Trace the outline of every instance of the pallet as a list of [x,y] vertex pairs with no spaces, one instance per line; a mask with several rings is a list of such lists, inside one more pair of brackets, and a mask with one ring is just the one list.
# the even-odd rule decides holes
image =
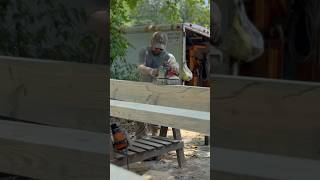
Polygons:
[[[134,140],[130,145],[127,152],[127,156],[123,153],[121,153],[115,152],[113,157],[114,157],[112,161],[110,162],[114,164],[120,166],[126,165],[128,163],[132,163],[141,161],[154,157],[158,157],[164,154],[175,150],[177,154],[178,163],[180,168],[183,167],[185,159],[184,160],[184,155],[183,150],[184,144],[180,137],[174,135],[175,139],[170,139],[166,137],[156,136],[150,136],[144,137],[140,139]],[[173,129],[178,133],[174,133],[177,135],[181,134],[179,129],[178,129]]]

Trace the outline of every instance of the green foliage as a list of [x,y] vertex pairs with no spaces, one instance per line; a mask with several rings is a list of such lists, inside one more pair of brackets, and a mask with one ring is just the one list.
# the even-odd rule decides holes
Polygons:
[[87,24],[88,19],[88,15],[84,9],[71,8],[61,3],[56,2],[52,0],[36,0],[32,1],[12,0],[0,0],[0,40],[0,54],[8,56],[20,56],[34,58],[74,61],[80,62],[93,63],[95,60],[94,54],[96,49],[98,40],[96,36],[89,33],[84,30]]
[[137,65],[135,64],[131,64],[124,61],[116,61],[112,64],[111,69],[111,78],[114,79],[125,80],[136,81],[140,81],[141,79],[141,75],[138,71],[137,69]]
[[127,63],[124,58],[126,54],[126,50],[129,46],[128,42],[123,35],[123,31],[122,29],[126,24],[130,23],[129,12],[134,10],[140,0],[126,0],[122,1],[116,0],[111,0],[110,17],[111,21],[110,26],[110,38],[111,70],[110,68],[111,74],[111,78],[116,79],[126,80],[139,81],[141,77],[139,72],[137,70],[137,66],[132,64]]
[[111,0],[111,26],[110,30],[111,34],[111,78],[117,79],[138,81],[142,78],[137,70],[136,65],[130,64],[125,61],[126,49],[130,46],[124,36],[122,28],[125,26],[136,25],[165,24],[172,24],[185,22],[189,22],[208,27],[210,23],[210,15],[209,6],[206,6],[204,0],[133,0]]
[[125,52],[128,46],[127,41],[123,36],[122,31],[121,33],[120,27],[124,25],[125,23],[129,21],[128,15],[128,11],[126,11],[127,7],[126,1],[111,0],[110,5],[111,3],[110,14],[110,20],[111,18],[110,27],[110,36],[111,60],[111,64],[113,64],[114,60],[120,58],[118,59],[123,59],[125,55]]
[[124,60],[125,54],[127,49],[129,45],[123,34],[122,28],[125,24],[130,22],[129,16],[129,12],[136,7],[137,3],[141,0],[111,0],[110,3],[111,6],[110,11],[110,20],[111,18],[110,27],[110,45],[111,53],[110,51],[111,65],[116,59]]
[[160,7],[160,13],[164,15],[165,15],[166,19],[168,23],[177,23],[182,21],[181,17],[179,13],[179,3],[176,1],[166,0],[162,7]]
[[209,28],[210,24],[210,10],[209,6],[205,5],[205,1],[203,0],[181,0],[179,6],[180,13],[183,20],[183,22],[189,22],[195,24],[201,25],[207,28]]
[[161,24],[167,24],[188,22],[200,25],[209,28],[210,22],[210,9],[208,5],[206,5],[204,0],[166,0],[162,1],[152,0],[143,0],[138,3],[137,8],[131,11],[130,12],[130,17],[132,24],[138,25]]

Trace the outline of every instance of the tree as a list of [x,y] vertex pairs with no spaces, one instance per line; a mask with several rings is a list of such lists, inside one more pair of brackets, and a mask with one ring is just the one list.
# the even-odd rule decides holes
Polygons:
[[204,0],[166,0],[162,1],[156,0],[125,0],[121,1],[117,0],[111,0],[111,24],[110,30],[111,36],[111,65],[116,60],[124,60],[126,50],[129,46],[128,42],[124,37],[122,27],[127,26],[133,25],[152,24],[169,24],[176,23],[189,22],[209,27],[210,21],[210,13],[209,6],[206,6]]
[[110,37],[111,61],[111,65],[116,59],[124,60],[125,52],[129,45],[127,41],[123,35],[123,27],[130,22],[129,13],[131,11],[135,8],[140,0],[111,0],[110,3],[110,20],[111,18],[110,27]]
[[167,24],[188,22],[197,24],[209,28],[210,22],[210,9],[208,5],[206,5],[204,0],[166,0],[162,1],[152,0],[143,0],[138,3],[137,8],[133,10],[128,14],[131,20],[131,25],[163,24]]
[[72,61],[91,63],[95,62],[94,53],[97,47],[97,36],[86,31],[86,27],[89,15],[83,7],[79,8],[69,7],[63,3],[50,0],[42,1],[44,0],[30,1],[30,2],[18,0],[2,0],[0,4],[0,54],[7,56],[19,56],[33,58]]
[[172,24],[185,22],[189,22],[204,26],[208,28],[210,23],[210,15],[209,6],[206,6],[204,0],[161,0],[163,1],[155,0],[111,0],[111,26],[110,30],[111,34],[111,78],[127,80],[140,80],[140,75],[137,71],[136,65],[130,64],[125,61],[126,50],[130,45],[124,36],[123,27],[127,26],[138,25],[165,24]]
[[115,79],[130,80],[140,80],[140,74],[136,71],[137,67],[134,65],[127,63],[125,60],[126,51],[129,46],[129,44],[124,35],[123,27],[129,23],[130,23],[129,12],[134,10],[140,0],[122,0],[124,1],[116,0],[111,0],[110,5],[111,5],[110,12],[110,20],[111,18],[110,27],[110,51],[111,69],[110,67],[111,74],[111,78]]
[[208,5],[206,5],[204,0],[182,0],[181,2],[180,0],[179,9],[180,13],[183,22],[188,22],[196,24],[209,28],[210,24],[210,9]]

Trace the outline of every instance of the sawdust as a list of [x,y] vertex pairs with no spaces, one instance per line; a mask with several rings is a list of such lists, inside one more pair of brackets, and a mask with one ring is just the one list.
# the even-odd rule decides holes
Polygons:
[[[178,166],[175,150],[163,156],[160,161],[147,161],[130,164],[130,168],[129,170],[141,175],[143,175],[151,180],[156,180],[160,179],[167,180],[173,180],[173,178],[176,180],[210,180],[210,150],[209,146],[204,145],[204,135],[199,133],[181,130],[181,134],[185,145],[184,151],[186,160],[185,168],[184,166],[181,170]],[[0,180],[32,180],[31,178],[27,178],[16,176],[10,175],[0,174]],[[172,137],[172,132],[169,128],[168,133],[168,137]],[[129,129],[131,122],[127,123]],[[163,178],[159,178],[160,175]],[[122,123],[125,124],[125,122]]]
[[[178,168],[177,158],[175,151],[173,151],[162,157],[160,161],[147,161],[135,163],[130,165],[130,170],[138,174],[142,175],[146,174],[149,170],[162,172],[167,173],[172,176],[177,180],[210,180],[210,150],[209,146],[204,145],[204,135],[198,133],[187,131],[181,130],[181,134],[185,145],[185,149],[184,149],[186,160],[186,165],[182,169]],[[172,132],[168,130],[168,137],[172,136]]]

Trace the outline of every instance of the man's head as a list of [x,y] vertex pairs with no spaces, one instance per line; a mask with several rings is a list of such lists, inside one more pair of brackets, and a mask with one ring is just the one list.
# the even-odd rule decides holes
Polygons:
[[166,48],[168,39],[166,33],[160,32],[155,32],[152,36],[151,43],[151,47],[153,54],[158,55]]

